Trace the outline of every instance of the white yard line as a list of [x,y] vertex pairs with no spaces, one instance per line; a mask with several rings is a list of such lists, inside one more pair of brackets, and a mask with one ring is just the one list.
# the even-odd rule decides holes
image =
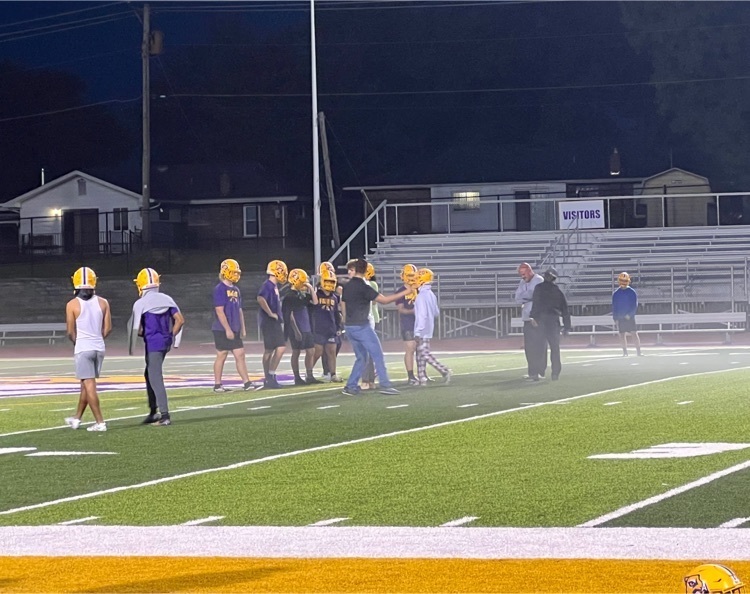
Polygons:
[[469,404],[458,405],[457,408],[466,408],[471,407],[478,406],[479,403],[467,403]]
[[743,517],[739,518],[736,518],[732,520],[726,522],[720,525],[719,528],[734,528],[746,523],[750,521],[750,517]]
[[314,527],[318,527],[334,525],[350,519],[349,517],[339,517],[320,521],[309,525],[309,526]]
[[691,401],[683,401],[677,402],[677,405],[686,405],[692,403],[693,403],[692,399]]
[[270,405],[267,405],[263,406],[249,407],[248,410],[253,411],[257,410],[268,409],[272,407]]
[[623,403],[620,401],[612,401],[614,402],[610,402],[604,403],[604,406],[610,406],[617,405]]
[[318,410],[325,410],[329,409],[338,408],[341,406],[339,405],[327,405],[323,406],[317,407]]
[[719,559],[750,560],[750,530],[671,528],[493,528],[471,527],[455,530],[443,528],[322,526],[318,527],[157,526],[151,527],[83,526],[34,526],[0,527],[3,556],[109,556],[264,558],[366,558],[499,559],[610,559],[675,560],[695,563],[695,559]]
[[580,524],[579,527],[595,527],[651,505],[655,504],[698,487],[706,485],[716,480],[750,467],[750,460],[744,462],[706,476],[699,479],[660,494],[626,506],[614,511]]
[[66,526],[79,524],[95,520],[100,518],[100,516],[91,516],[57,523],[61,526]]
[[[570,397],[556,401],[542,402],[528,406],[506,409],[459,419],[417,427],[304,449],[291,451],[223,466],[198,470],[134,484],[116,487],[0,511],[0,515],[7,515],[35,509],[39,509],[70,502],[88,499],[119,492],[132,490],[216,472],[228,471],[253,465],[315,452],[324,451],[361,443],[366,443],[392,437],[420,432],[494,417],[543,406],[572,402],[583,399],[625,390],[663,383],[679,379],[739,371],[745,367],[714,371],[702,372],[652,380],[626,386],[621,386],[587,394]],[[750,460],[744,464],[750,465]]]
[[125,407],[127,408],[123,408],[113,409],[116,411],[124,411],[137,410],[141,407]]
[[210,516],[205,518],[184,522],[181,526],[195,526],[213,522],[218,521],[224,518],[226,516]]
[[401,408],[408,407],[411,405],[407,404],[400,404],[398,405],[386,406],[386,409],[396,409]]
[[441,527],[456,527],[464,525],[472,522],[480,518],[479,517],[471,516],[467,516],[462,518],[455,520],[447,522],[441,525]]

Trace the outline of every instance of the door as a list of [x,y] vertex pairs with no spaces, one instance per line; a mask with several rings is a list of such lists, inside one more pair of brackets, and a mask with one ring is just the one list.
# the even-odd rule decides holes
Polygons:
[[65,253],[82,252],[99,252],[99,213],[98,209],[74,209],[63,211],[63,248]]

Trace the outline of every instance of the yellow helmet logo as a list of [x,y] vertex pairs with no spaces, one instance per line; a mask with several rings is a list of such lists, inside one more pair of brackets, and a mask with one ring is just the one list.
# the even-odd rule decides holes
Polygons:
[[425,284],[429,284],[433,281],[434,275],[433,271],[427,268],[422,268],[418,270],[418,275],[417,282],[420,287]]
[[140,296],[144,289],[158,287],[160,284],[160,276],[153,268],[143,268],[138,274],[134,282],[136,285]]
[[406,284],[412,285],[417,283],[418,270],[416,266],[412,264],[407,264],[403,266],[401,273],[401,280]]
[[321,262],[318,273],[322,277],[326,273],[335,276],[336,274],[335,268],[333,264],[329,262]]
[[230,281],[231,283],[235,283],[239,282],[241,275],[241,270],[238,262],[233,259],[225,259],[220,266],[220,278]]
[[715,564],[706,564],[698,567],[693,570],[684,579],[686,594],[745,594],[744,584],[734,572],[726,566]]
[[268,264],[267,268],[266,273],[275,277],[279,282],[284,283],[287,281],[288,275],[288,270],[286,265],[283,261],[279,260],[273,260]]
[[288,276],[288,280],[294,290],[300,291],[303,290],[309,279],[307,274],[304,270],[300,269],[293,269]]
[[75,271],[71,279],[75,289],[95,289],[97,281],[97,277],[94,271],[88,267],[81,267]]

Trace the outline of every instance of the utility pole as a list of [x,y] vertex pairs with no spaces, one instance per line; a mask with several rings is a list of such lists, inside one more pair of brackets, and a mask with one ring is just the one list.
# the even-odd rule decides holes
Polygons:
[[327,190],[329,201],[329,208],[333,236],[334,246],[336,250],[340,245],[340,239],[337,218],[337,214],[332,177],[331,172],[329,151],[328,148],[326,126],[324,112],[319,112],[319,129],[322,148]]
[[151,45],[150,22],[150,8],[148,3],[145,3],[143,13],[142,62],[142,187],[142,240],[144,244],[150,245],[150,197],[151,193],[150,184],[150,167],[151,163],[150,144],[150,63]]
[[314,269],[317,273],[322,260],[321,255],[320,188],[319,153],[317,89],[316,46],[314,0],[310,0],[311,19],[310,23],[311,29],[311,77],[312,115],[313,183],[313,214],[314,236]]

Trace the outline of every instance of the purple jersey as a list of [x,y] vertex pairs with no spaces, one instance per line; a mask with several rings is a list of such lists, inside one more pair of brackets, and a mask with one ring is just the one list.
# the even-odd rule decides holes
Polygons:
[[171,307],[160,313],[150,312],[146,312],[141,316],[140,325],[143,331],[143,336],[146,353],[155,352],[166,352],[170,350],[173,342],[172,327],[173,316],[179,311],[177,308]]
[[[400,321],[400,328],[402,332],[413,332],[415,323],[414,304],[417,294],[415,290],[405,296],[400,298],[396,302],[397,305],[401,304],[412,313],[399,313]],[[406,289],[406,286],[401,286],[396,293],[400,292]]]
[[328,294],[320,287],[317,291],[318,302],[318,306],[312,306],[313,326],[315,334],[327,337],[334,336],[339,329],[341,319],[340,306],[340,297],[335,292]]
[[[236,285],[228,286],[224,282],[220,282],[215,288],[213,294],[213,299],[214,307],[223,307],[230,328],[235,334],[241,331],[241,317],[242,302],[240,289]],[[216,313],[214,313],[214,320],[212,327],[212,331],[224,331],[224,328],[219,321]]]
[[[258,293],[258,297],[263,297],[267,303],[270,310],[278,315],[278,320],[282,321],[282,308],[277,285],[268,278],[262,285]],[[258,315],[259,322],[271,319],[262,308],[259,308]]]

